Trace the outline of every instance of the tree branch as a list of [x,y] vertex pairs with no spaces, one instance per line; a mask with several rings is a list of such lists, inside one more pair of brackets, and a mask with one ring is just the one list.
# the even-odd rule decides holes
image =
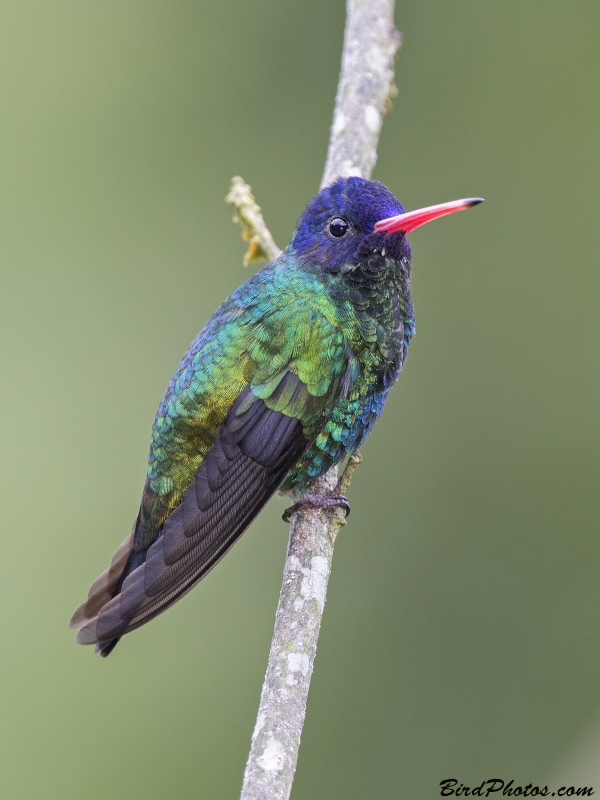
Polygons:
[[397,93],[394,83],[394,59],[402,40],[400,32],[395,29],[393,22],[394,0],[348,0],[341,73],[338,88],[326,164],[321,186],[326,186],[337,178],[355,175],[370,178],[377,159],[376,151],[384,115],[391,107],[391,102]]
[[244,257],[244,266],[255,260],[264,259],[271,261],[278,257],[281,253],[264,221],[260,208],[257,204],[249,186],[241,177],[237,176],[232,179],[229,192],[225,200],[234,208],[235,214],[233,221],[242,224],[242,238],[249,242],[249,247]]
[[[304,507],[291,516],[289,543],[270,654],[240,800],[287,800],[290,794],[296,765],[307,700],[336,536],[345,521],[342,510],[337,508],[323,509]],[[347,17],[341,70],[326,165],[321,185],[326,186],[338,177],[356,175],[369,178],[376,160],[376,150],[383,117],[395,92],[393,81],[393,59],[402,39],[393,24],[393,0],[347,0]],[[335,466],[311,488],[311,493],[324,495],[346,491],[353,472],[362,458],[358,454],[350,457],[339,483]]]

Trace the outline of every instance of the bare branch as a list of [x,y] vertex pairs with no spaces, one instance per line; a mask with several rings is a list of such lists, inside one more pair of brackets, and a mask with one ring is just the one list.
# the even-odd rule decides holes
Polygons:
[[390,107],[391,98],[397,93],[394,84],[394,57],[401,43],[401,35],[395,28],[393,22],[394,0],[347,0],[347,15],[341,73],[338,88],[326,164],[321,186],[326,186],[337,178],[354,175],[370,178],[377,159],[377,146],[383,121],[383,116]]
[[[290,793],[297,760],[300,737],[304,721],[308,689],[312,672],[335,540],[339,529],[345,524],[344,513],[338,509],[323,510],[306,507],[292,516],[282,589],[276,616],[275,627],[264,684],[241,796],[242,800],[287,800]],[[321,493],[330,493],[335,487],[331,472],[319,480]]]

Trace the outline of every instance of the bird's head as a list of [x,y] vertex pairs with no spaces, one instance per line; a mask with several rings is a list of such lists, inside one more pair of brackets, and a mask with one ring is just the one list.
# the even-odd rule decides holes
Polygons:
[[410,246],[405,235],[423,224],[444,215],[465,209],[482,201],[478,198],[454,201],[405,213],[401,204],[382,183],[357,177],[341,178],[322,190],[308,205],[299,221],[290,245],[291,249],[310,263],[320,266],[326,272],[337,272],[345,266],[354,266],[376,254],[381,254],[383,249],[388,258],[398,261],[410,257]]

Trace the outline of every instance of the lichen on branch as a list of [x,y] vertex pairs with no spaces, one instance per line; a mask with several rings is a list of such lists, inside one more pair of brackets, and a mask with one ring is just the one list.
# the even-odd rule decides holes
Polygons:
[[281,253],[264,221],[260,208],[256,202],[249,185],[239,175],[232,178],[230,189],[226,197],[226,202],[232,206],[235,212],[233,222],[239,222],[242,226],[242,238],[250,243],[244,258],[244,265],[246,266],[253,261],[262,259],[270,261],[278,257]]

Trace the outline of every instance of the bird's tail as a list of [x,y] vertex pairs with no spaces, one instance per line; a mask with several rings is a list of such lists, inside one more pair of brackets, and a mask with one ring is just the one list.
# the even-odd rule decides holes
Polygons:
[[[78,607],[69,623],[69,628],[79,628],[83,627],[96,618],[101,608],[112,599],[118,590],[132,552],[134,538],[137,522],[137,516],[133,523],[131,531],[127,538],[118,548],[114,554],[109,567],[91,586],[86,601]],[[104,657],[108,656],[119,640],[118,638],[105,642],[98,643],[96,650]]]

